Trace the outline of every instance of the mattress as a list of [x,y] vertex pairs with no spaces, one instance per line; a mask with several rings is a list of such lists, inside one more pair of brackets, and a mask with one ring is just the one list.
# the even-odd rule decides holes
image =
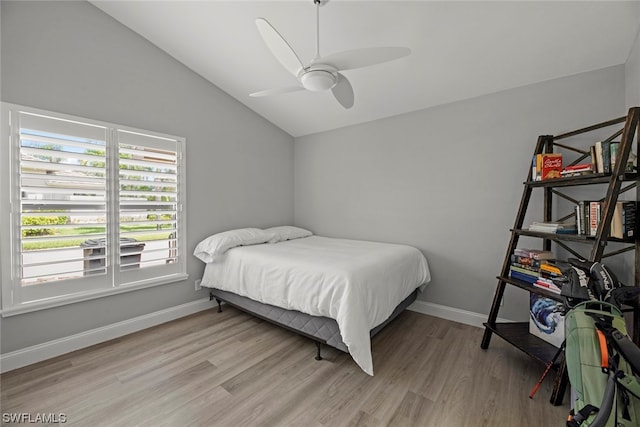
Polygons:
[[369,375],[373,375],[369,332],[389,318],[397,306],[415,290],[423,288],[431,279],[426,257],[418,250],[412,246],[314,236],[279,242],[236,247],[206,265],[201,286],[224,290],[269,305],[321,317],[327,317],[336,321],[343,341],[355,362]]

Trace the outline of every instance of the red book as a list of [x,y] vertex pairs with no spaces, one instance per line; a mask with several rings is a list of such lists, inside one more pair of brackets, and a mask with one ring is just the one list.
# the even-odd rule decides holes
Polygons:
[[582,163],[584,164],[570,165],[565,167],[564,170],[569,171],[580,171],[591,170],[591,163]]
[[561,178],[561,172],[563,168],[562,157],[562,153],[545,153],[543,154],[539,154],[540,167],[541,173],[541,180],[557,178]]
[[600,202],[596,201],[591,201],[589,207],[589,234],[587,235],[594,236],[597,234],[597,231],[600,220],[600,212],[601,206]]

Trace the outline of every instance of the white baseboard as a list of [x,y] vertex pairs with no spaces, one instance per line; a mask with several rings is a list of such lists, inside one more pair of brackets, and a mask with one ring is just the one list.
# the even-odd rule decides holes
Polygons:
[[80,349],[116,338],[154,326],[204,310],[211,309],[213,306],[208,297],[120,322],[44,343],[0,355],[0,373],[6,372]]
[[[152,313],[66,337],[0,355],[0,373],[6,372],[97,344],[154,326],[214,307],[208,297]],[[486,315],[419,300],[408,306],[409,310],[477,327],[484,328],[483,324],[487,319]],[[497,319],[502,322],[509,320]]]
[[[408,309],[417,312],[469,325],[481,328],[485,328],[483,324],[487,321],[487,315],[468,311],[447,306],[432,303],[420,300],[417,300],[409,306]],[[497,319],[498,322],[510,322],[510,320],[502,319]]]

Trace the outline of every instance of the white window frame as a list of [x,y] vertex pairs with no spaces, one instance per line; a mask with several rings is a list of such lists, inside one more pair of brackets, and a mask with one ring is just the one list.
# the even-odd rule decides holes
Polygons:
[[[186,245],[186,175],[185,170],[186,138],[104,122],[3,102],[1,106],[0,165],[0,242],[1,316],[4,317],[63,305],[180,281],[188,279]],[[44,292],[35,298],[36,293],[23,292],[24,288],[21,284],[21,257],[20,184],[17,179],[20,160],[20,135],[15,122],[20,112],[43,115],[48,117],[102,127],[106,128],[107,176],[107,216],[110,226],[106,238],[113,247],[118,247],[120,232],[118,212],[119,208],[119,133],[135,139],[136,134],[146,136],[152,141],[165,139],[175,144],[177,155],[177,217],[176,222],[177,236],[175,244],[177,256],[174,261],[157,267],[140,268],[135,271],[119,271],[120,257],[119,250],[110,250],[105,273],[97,277],[86,277],[50,282],[51,286],[41,288]]]

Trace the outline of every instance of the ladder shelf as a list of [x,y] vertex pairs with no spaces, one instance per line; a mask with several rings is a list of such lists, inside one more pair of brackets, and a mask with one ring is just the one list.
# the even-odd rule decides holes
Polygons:
[[[545,365],[552,361],[559,348],[529,333],[529,322],[497,322],[506,287],[510,286],[562,302],[563,298],[559,295],[521,280],[510,277],[511,255],[517,247],[520,236],[542,239],[542,250],[561,249],[576,257],[594,262],[634,250],[634,286],[640,286],[640,240],[635,232],[633,238],[619,239],[609,237],[614,211],[619,195],[635,189],[635,201],[640,200],[639,176],[636,170],[628,171],[627,164],[632,152],[639,153],[637,137],[634,147],[634,138],[638,132],[640,117],[640,107],[632,107],[625,116],[559,135],[539,135],[534,151],[534,155],[559,151],[577,153],[577,158],[570,164],[577,164],[590,157],[590,151],[572,146],[563,140],[619,124],[625,125],[604,141],[609,143],[620,136],[618,158],[610,174],[596,173],[579,176],[557,178],[535,181],[530,167],[523,185],[524,189],[513,227],[509,230],[511,235],[490,310],[481,344],[481,349],[488,349],[493,333]],[[544,191],[543,222],[553,221],[553,200],[558,197],[577,204],[576,200],[565,193],[573,187],[596,185],[606,186],[605,194],[600,200],[602,204],[600,221],[594,235],[560,234],[531,231],[523,227],[533,190],[538,188]],[[559,357],[552,366],[557,373],[550,402],[555,405],[561,404],[568,382],[564,357]],[[640,345],[640,310],[634,308],[631,314],[631,335],[634,342]],[[609,242],[621,248],[611,250],[607,246]],[[575,217],[575,213],[565,216],[562,220]],[[587,256],[581,253],[586,250],[590,252]]]

